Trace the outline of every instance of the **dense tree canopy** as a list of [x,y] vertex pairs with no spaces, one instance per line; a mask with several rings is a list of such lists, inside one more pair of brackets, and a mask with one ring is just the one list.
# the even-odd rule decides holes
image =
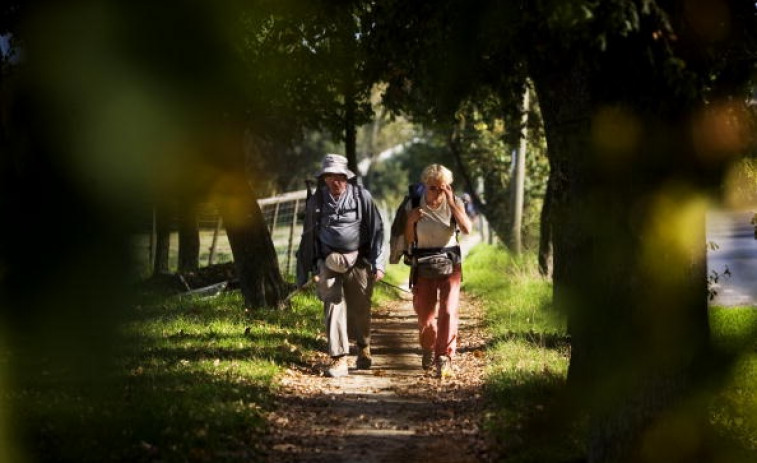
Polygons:
[[[711,455],[701,407],[692,404],[709,358],[704,263],[704,215],[706,194],[716,190],[728,161],[749,147],[747,89],[755,70],[755,4],[748,1],[612,1],[464,2],[453,0],[420,7],[403,2],[381,2],[374,10],[367,35],[375,56],[384,58],[377,70],[390,84],[386,93],[387,104],[435,121],[450,119],[464,101],[482,88],[494,88],[500,97],[510,96],[509,105],[517,105],[514,91],[528,75],[534,82],[544,121],[550,163],[553,197],[551,213],[555,254],[554,284],[556,305],[568,314],[573,347],[569,379],[581,410],[589,414],[588,461],[663,461],[662,457],[708,461]],[[696,428],[697,440],[668,454],[656,437],[661,432],[670,439]],[[671,417],[687,417],[694,428],[682,430]]]
[[[38,348],[52,351],[58,337],[45,338],[50,326],[80,324],[83,342],[57,352],[63,365],[76,369],[81,352],[105,352],[122,300],[126,240],[137,205],[160,198],[211,196],[223,204],[225,222],[243,260],[239,269],[252,275],[243,289],[251,305],[273,305],[283,294],[279,271],[262,272],[250,256],[276,261],[253,195],[289,184],[287,177],[311,172],[317,153],[295,147],[310,130],[322,130],[353,147],[355,128],[370,119],[369,91],[382,81],[384,107],[407,114],[459,149],[460,169],[470,168],[469,175],[491,175],[484,199],[494,214],[502,208],[509,149],[515,146],[519,104],[526,82],[533,81],[549,157],[552,231],[555,252],[554,293],[556,305],[569,316],[572,350],[569,383],[575,415],[589,417],[588,461],[714,461],[717,448],[710,442],[699,394],[715,358],[708,338],[703,228],[704,210],[731,161],[751,148],[749,86],[754,83],[757,27],[753,0],[461,1],[283,1],[151,4],[81,0],[70,3],[5,1],[0,4],[0,33],[8,33],[23,52],[12,91],[7,88],[7,67],[2,68],[3,130],[0,134],[0,212],[23,224],[23,228],[3,228],[0,248],[1,304],[12,308],[13,335],[44,340]],[[117,301],[107,313],[98,304],[108,297]],[[42,327],[29,320],[50,320]]]

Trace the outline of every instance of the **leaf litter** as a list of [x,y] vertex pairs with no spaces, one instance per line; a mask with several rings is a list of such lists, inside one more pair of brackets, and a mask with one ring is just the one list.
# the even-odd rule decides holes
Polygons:
[[313,352],[302,353],[303,364],[291,366],[279,380],[274,410],[267,415],[268,430],[262,447],[269,462],[422,462],[433,460],[438,463],[495,461],[489,439],[483,429],[485,406],[482,390],[486,367],[486,346],[490,339],[484,327],[482,306],[463,293],[460,305],[459,341],[453,363],[453,378],[437,379],[431,370],[425,371],[420,367],[421,352],[417,342],[416,318],[409,299],[391,301],[374,309],[372,327],[373,367],[369,370],[355,370],[355,355],[350,356],[350,375],[340,378],[329,378],[322,375],[329,359],[325,353]]

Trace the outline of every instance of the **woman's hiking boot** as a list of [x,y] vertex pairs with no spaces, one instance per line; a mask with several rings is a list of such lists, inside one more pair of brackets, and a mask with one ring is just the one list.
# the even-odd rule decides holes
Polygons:
[[426,370],[430,369],[434,364],[434,351],[432,350],[425,350],[424,348],[422,355],[422,367],[425,371]]
[[444,355],[438,357],[436,361],[436,376],[439,378],[447,378],[453,376],[451,360],[449,356]]
[[348,365],[346,356],[340,356],[336,357],[333,357],[329,366],[326,372],[326,376],[333,377],[339,377],[348,375]]

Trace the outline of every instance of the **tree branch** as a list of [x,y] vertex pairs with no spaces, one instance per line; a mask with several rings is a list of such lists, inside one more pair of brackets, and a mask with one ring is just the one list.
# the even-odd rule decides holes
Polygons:
[[462,150],[460,149],[459,136],[459,125],[454,123],[448,140],[448,144],[456,162],[458,168],[462,176],[473,201],[475,208],[485,216],[487,215],[488,206],[480,198],[476,191],[475,186],[462,158]]

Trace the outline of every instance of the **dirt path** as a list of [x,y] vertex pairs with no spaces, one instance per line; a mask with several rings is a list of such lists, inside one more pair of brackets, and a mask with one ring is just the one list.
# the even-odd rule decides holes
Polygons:
[[277,396],[276,411],[269,416],[272,432],[266,445],[270,462],[427,462],[475,462],[489,460],[481,430],[483,403],[481,387],[485,360],[483,349],[486,342],[480,307],[462,297],[458,353],[454,359],[455,377],[441,380],[420,369],[420,349],[417,342],[416,320],[409,294],[404,294],[403,299],[374,310],[372,333],[373,367],[367,371],[354,370],[354,355],[350,360],[350,375],[342,378],[326,378],[321,373],[327,359],[325,354],[314,359],[305,371],[289,370],[282,380],[282,386]]

